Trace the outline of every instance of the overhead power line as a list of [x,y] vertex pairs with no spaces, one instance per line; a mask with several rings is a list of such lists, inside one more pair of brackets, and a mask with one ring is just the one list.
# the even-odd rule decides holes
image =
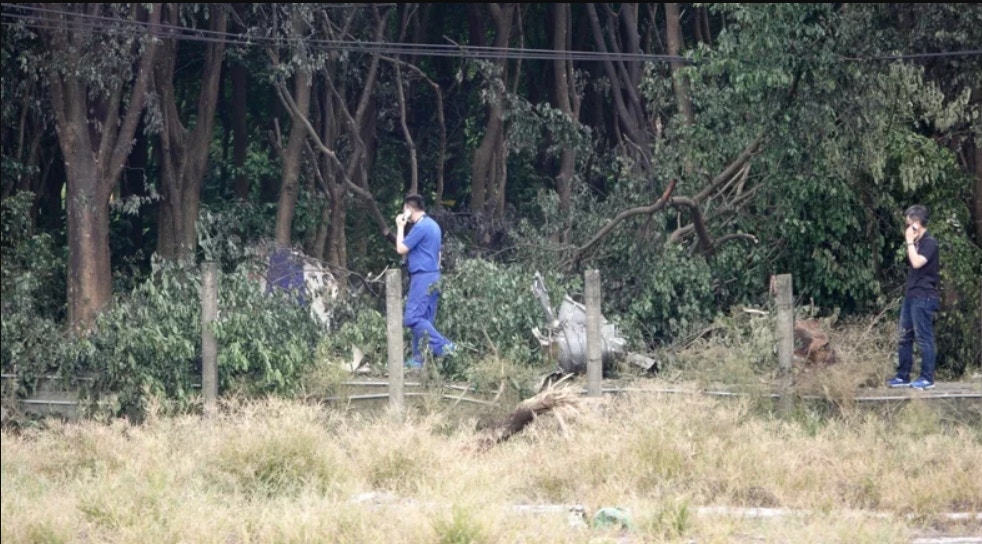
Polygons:
[[[634,53],[620,53],[520,48],[504,48],[447,44],[428,44],[348,40],[304,39],[303,46],[310,49],[349,51],[372,54],[507,60],[556,60],[597,61],[612,60],[646,62],[667,62],[681,64],[691,64],[693,60],[681,56]],[[186,41],[209,42],[223,42],[231,46],[289,46],[292,40],[285,37],[247,35],[199,29],[192,29],[163,23],[154,25],[148,23],[107,17],[73,13],[44,8],[18,6],[23,13],[2,12],[3,19],[21,21],[30,28],[53,30],[79,30],[103,32],[114,35],[135,36],[150,35],[160,38],[179,38]]]
[[[184,41],[210,43],[223,43],[232,47],[276,47],[289,46],[293,41],[286,37],[248,35],[190,28],[162,23],[154,25],[144,22],[111,17],[83,14],[22,4],[16,4],[16,12],[6,11],[15,5],[3,3],[3,25],[11,26],[18,21],[33,29],[88,31],[130,37],[150,35],[160,38],[180,39]],[[348,40],[304,39],[302,44],[308,49],[328,51],[343,51],[382,55],[461,58],[501,60],[566,60],[592,62],[612,60],[634,62],[656,62],[682,64],[693,64],[693,60],[684,56],[635,53],[621,53],[520,48],[503,48],[449,44],[428,44]],[[908,60],[953,57],[982,56],[982,49],[857,57],[843,57],[844,61],[858,62]],[[367,4],[352,4],[332,7],[361,7]]]

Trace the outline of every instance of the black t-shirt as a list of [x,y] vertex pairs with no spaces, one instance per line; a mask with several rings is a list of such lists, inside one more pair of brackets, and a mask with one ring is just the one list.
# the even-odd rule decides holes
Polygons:
[[920,240],[915,243],[915,248],[919,254],[927,259],[927,264],[916,270],[910,263],[909,256],[908,261],[909,268],[905,288],[906,296],[912,298],[925,298],[938,296],[938,289],[940,264],[938,246],[936,239],[926,233]]

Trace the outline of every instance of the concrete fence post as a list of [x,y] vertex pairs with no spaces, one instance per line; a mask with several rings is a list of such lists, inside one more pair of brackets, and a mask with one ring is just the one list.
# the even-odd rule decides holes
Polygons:
[[218,311],[217,281],[218,273],[218,265],[214,262],[204,262],[202,266],[201,301],[201,309],[202,389],[205,415],[214,415],[217,406],[218,390],[217,353],[218,348],[216,338],[212,328],[213,322],[217,319]]
[[386,313],[388,356],[389,408],[396,416],[401,418],[405,412],[404,393],[403,350],[402,281],[401,270],[396,269],[386,271]]
[[601,397],[602,360],[601,311],[601,291],[599,270],[593,269],[585,272],[584,276],[585,282],[586,332],[587,338],[586,342],[587,354],[587,396]]
[[792,412],[794,404],[793,379],[794,322],[792,276],[788,273],[776,276],[777,335],[778,349],[780,402],[779,407],[783,414],[788,415]]

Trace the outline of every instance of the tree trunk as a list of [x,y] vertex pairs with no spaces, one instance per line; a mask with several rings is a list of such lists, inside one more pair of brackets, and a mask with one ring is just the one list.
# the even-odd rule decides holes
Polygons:
[[232,88],[231,110],[231,128],[233,140],[233,164],[235,169],[234,186],[234,197],[241,201],[248,201],[250,196],[250,182],[244,170],[248,152],[247,97],[248,73],[244,65],[236,61],[230,67],[230,76]]
[[974,149],[974,167],[975,179],[974,202],[975,228],[976,243],[982,245],[982,135],[977,135],[975,140]]
[[[579,122],[580,97],[577,92],[573,65],[572,61],[558,59],[553,62],[553,73],[555,104],[569,119],[571,123]],[[572,181],[575,174],[576,149],[567,145],[561,150],[559,171],[556,177],[557,192],[559,199],[559,214],[567,219],[559,239],[563,243],[569,242],[570,213],[572,202]],[[553,3],[553,51],[567,51],[571,49],[570,24],[570,3]]]
[[[490,82],[492,89],[488,107],[488,124],[481,143],[474,153],[472,164],[471,193],[471,209],[476,212],[489,211],[494,212],[499,202],[489,198],[489,191],[504,185],[500,178],[504,173],[501,167],[504,157],[504,93],[507,88],[506,77],[505,60],[495,61],[497,74],[490,75],[494,80]],[[495,38],[493,47],[503,49],[508,47],[514,18],[515,4],[487,4],[495,25]]]
[[309,76],[300,69],[294,76],[294,98],[298,111],[292,114],[291,126],[287,144],[282,153],[282,170],[281,187],[277,209],[275,229],[275,242],[277,247],[289,247],[291,240],[291,229],[297,201],[299,186],[298,182],[302,161],[306,129],[297,116],[308,116],[311,91],[309,81]]
[[[92,328],[99,313],[111,303],[112,283],[109,244],[109,196],[119,177],[131,148],[133,139],[145,102],[157,47],[156,40],[147,40],[130,80],[122,75],[125,71],[102,74],[105,93],[98,93],[70,71],[60,71],[56,65],[66,62],[69,67],[82,65],[82,55],[101,44],[88,27],[69,12],[50,12],[42,16],[46,24],[39,33],[53,57],[52,68],[47,75],[51,104],[66,170],[66,207],[68,235],[68,318],[70,328],[77,333],[84,333]],[[161,5],[155,4],[142,14],[152,30],[160,24]],[[82,7],[88,16],[98,15],[107,5],[93,4]]]
[[101,182],[99,168],[83,149],[79,148],[66,162],[70,165],[68,175],[69,181],[66,196],[68,207],[67,219],[69,260],[68,265],[68,322],[76,326],[79,332],[92,327],[96,318],[110,303],[112,294],[109,237],[108,193]]
[[[155,72],[156,86],[160,98],[163,118],[160,152],[163,201],[160,208],[159,238],[157,252],[165,259],[188,261],[193,257],[197,242],[196,225],[199,211],[201,185],[207,169],[208,151],[214,125],[224,50],[224,41],[210,42],[207,47],[193,130],[189,131],[182,123],[174,84],[178,45],[176,38],[165,41]],[[217,7],[211,10],[211,30],[219,35],[224,34],[227,26],[224,9]],[[168,5],[169,23],[176,26],[180,19],[179,4]]]
[[[674,89],[679,110],[685,118],[686,124],[694,125],[694,115],[689,94],[687,79],[681,72],[683,65],[678,63],[671,63],[671,69]],[[666,17],[666,30],[668,54],[672,56],[679,56],[683,47],[683,42],[678,3],[665,3]]]
[[[611,86],[610,93],[613,100],[614,119],[614,135],[624,149],[625,156],[634,158],[642,169],[650,169],[650,158],[649,141],[638,92],[630,80],[628,72],[622,62],[615,63],[609,58],[601,63]],[[620,44],[615,40],[616,21],[607,20],[608,34],[612,37],[609,47],[594,3],[586,3],[590,25],[595,43],[600,52],[606,54],[612,52],[616,54],[621,52]]]

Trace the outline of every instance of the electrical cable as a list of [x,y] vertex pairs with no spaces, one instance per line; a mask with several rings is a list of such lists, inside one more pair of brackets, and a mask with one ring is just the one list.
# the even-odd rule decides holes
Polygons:
[[[24,22],[30,28],[49,30],[78,30],[132,37],[143,36],[149,34],[159,38],[170,38],[203,43],[223,43],[231,47],[245,47],[261,45],[266,47],[287,46],[296,41],[286,37],[261,36],[188,28],[164,23],[154,24],[111,17],[76,13],[27,5],[0,3],[3,8],[14,6],[22,13],[0,12],[4,26],[13,26],[8,20]],[[316,39],[307,39],[302,42],[306,48],[313,50],[357,52],[371,54],[505,60],[561,60],[591,62],[611,60],[631,62],[666,62],[678,64],[693,64],[693,60],[682,56],[635,53],[620,53],[519,48],[501,48],[482,46]],[[954,51],[859,57],[842,57],[843,61],[855,62],[909,60],[951,57],[982,56],[982,49]],[[46,15],[71,16],[68,18],[53,18]],[[348,7],[368,6],[363,4]]]
[[[636,53],[608,53],[585,51],[563,51],[540,49],[428,44],[314,39],[308,39],[303,42],[308,49],[341,50],[375,54],[490,59],[599,61],[612,60],[647,62],[669,62],[679,64],[692,64],[691,59],[679,56]],[[73,13],[45,8],[31,7],[18,7],[25,13],[17,14],[3,11],[2,18],[25,22],[29,28],[45,29],[102,31],[109,34],[135,36],[149,34],[163,38],[180,38],[188,41],[211,42],[223,42],[231,46],[246,46],[263,44],[269,46],[290,45],[291,39],[265,36],[246,35],[180,27],[163,23],[152,25],[148,23],[101,16]],[[65,19],[39,18],[30,14],[50,15],[71,15],[71,20]]]

